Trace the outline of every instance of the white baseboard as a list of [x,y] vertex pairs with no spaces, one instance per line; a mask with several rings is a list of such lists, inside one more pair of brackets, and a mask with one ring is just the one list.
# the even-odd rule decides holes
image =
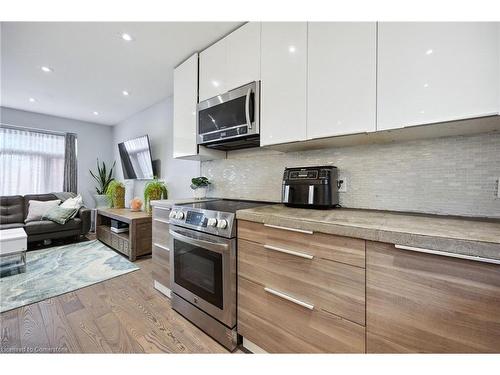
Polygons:
[[242,342],[243,347],[255,354],[267,354],[269,353],[254,343],[244,337],[243,338],[243,344]]
[[154,288],[156,289],[169,298],[171,298],[171,290],[162,284],[158,282],[155,279],[154,284]]

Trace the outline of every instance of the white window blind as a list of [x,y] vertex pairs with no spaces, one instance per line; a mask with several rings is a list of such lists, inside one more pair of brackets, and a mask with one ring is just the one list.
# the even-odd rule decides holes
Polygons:
[[62,191],[63,187],[64,171],[65,141],[64,135],[46,133],[22,129],[17,129],[6,127],[0,127],[0,195],[19,195],[56,192]]

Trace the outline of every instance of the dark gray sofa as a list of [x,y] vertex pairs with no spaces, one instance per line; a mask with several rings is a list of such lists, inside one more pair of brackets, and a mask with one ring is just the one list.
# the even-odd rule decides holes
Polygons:
[[28,211],[28,204],[30,200],[34,200],[45,201],[59,199],[64,200],[75,195],[71,193],[55,193],[51,194],[25,195],[24,197],[19,195],[13,196],[4,196],[0,197],[0,230],[5,229],[22,227],[26,231],[28,238],[28,242],[69,237],[79,237],[88,233],[90,229],[91,221],[91,210],[84,207],[81,207],[75,218],[68,221],[66,224],[62,225],[46,220],[25,223]]

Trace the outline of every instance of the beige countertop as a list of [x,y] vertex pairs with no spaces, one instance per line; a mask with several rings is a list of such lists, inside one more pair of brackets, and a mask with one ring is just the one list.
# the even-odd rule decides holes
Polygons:
[[237,219],[331,234],[358,238],[426,249],[472,256],[477,256],[492,259],[500,259],[500,220],[487,220],[459,217],[430,215],[344,208],[329,210],[320,210],[292,208],[279,204],[237,211]]

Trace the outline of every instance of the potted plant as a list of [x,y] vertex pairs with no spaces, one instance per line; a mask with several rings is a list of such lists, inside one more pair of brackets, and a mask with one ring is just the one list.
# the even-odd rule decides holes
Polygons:
[[154,179],[146,184],[144,190],[144,203],[146,212],[150,214],[151,212],[151,208],[150,201],[155,200],[164,199],[168,199],[168,193],[167,188],[165,182]]
[[211,183],[206,177],[200,176],[201,177],[196,177],[191,180],[192,184],[190,186],[192,190],[193,188],[194,194],[194,198],[198,199],[202,199],[206,197],[208,188]]
[[96,190],[97,194],[93,195],[95,199],[97,208],[103,208],[110,207],[110,202],[106,193],[108,186],[114,179],[112,176],[115,165],[115,161],[108,173],[106,165],[103,161],[102,166],[99,164],[99,160],[97,158],[97,173],[94,174],[91,170],[88,170],[97,183]]
[[117,208],[125,208],[125,187],[123,183],[116,180],[112,180],[109,184],[106,191],[106,195],[111,202],[112,203],[112,207]]

